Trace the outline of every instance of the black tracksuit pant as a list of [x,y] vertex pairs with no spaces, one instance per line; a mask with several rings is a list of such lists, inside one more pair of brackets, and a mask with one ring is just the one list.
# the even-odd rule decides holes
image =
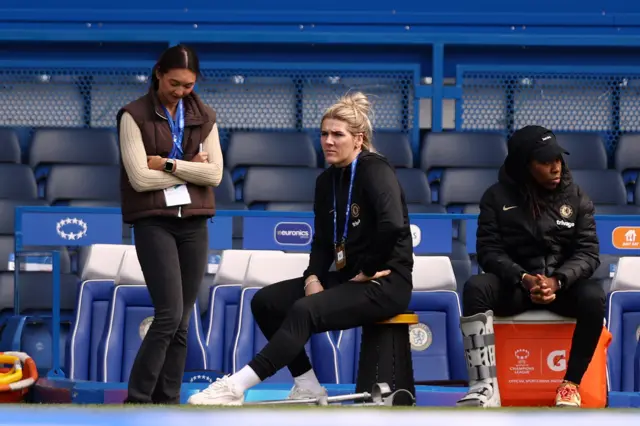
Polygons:
[[313,368],[304,350],[304,346],[313,333],[335,330],[344,330],[381,321],[405,312],[411,297],[412,285],[397,274],[393,273],[374,282],[341,282],[339,273],[330,273],[322,283],[325,291],[305,297],[303,277],[281,282],[264,287],[255,294],[251,303],[252,312],[255,320],[269,342],[254,358],[249,365],[263,381],[287,365],[294,378]]
[[181,386],[184,374],[187,352],[187,335],[189,322],[201,283],[204,277],[208,255],[208,231],[206,218],[201,217],[187,218],[167,218],[157,217],[137,221],[134,226],[134,241],[139,261],[154,307],[154,319],[140,347],[130,372],[127,403],[140,403],[179,404]]
[[559,291],[555,300],[549,304],[543,305],[533,303],[525,289],[520,286],[505,285],[501,283],[498,277],[492,274],[480,274],[470,278],[465,285],[463,293],[463,313],[465,317],[492,310],[496,316],[511,316],[535,309],[545,309],[562,316],[575,318],[576,322],[565,379],[579,385],[596,349],[602,331],[605,312],[605,295],[602,287],[596,280],[584,280],[573,283],[569,288]]

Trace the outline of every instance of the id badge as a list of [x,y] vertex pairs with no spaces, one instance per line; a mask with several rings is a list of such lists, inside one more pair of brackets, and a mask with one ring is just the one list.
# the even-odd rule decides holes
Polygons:
[[336,269],[339,270],[343,269],[346,265],[346,257],[344,244],[340,244],[335,246],[335,261]]
[[165,199],[167,207],[186,205],[191,203],[190,196],[186,185],[176,185],[176,186],[168,188],[164,190]]

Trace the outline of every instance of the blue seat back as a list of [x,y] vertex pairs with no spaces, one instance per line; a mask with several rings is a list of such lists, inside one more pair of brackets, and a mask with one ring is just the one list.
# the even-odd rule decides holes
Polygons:
[[[150,296],[146,285],[117,285],[114,289],[109,308],[109,316],[103,338],[99,345],[98,354],[99,363],[98,372],[98,380],[104,382],[127,382],[132,366],[142,341],[153,319],[154,311]],[[207,370],[206,353],[203,342],[199,313],[199,309],[196,302],[190,321],[188,334],[186,370]]]
[[98,381],[98,347],[103,335],[109,312],[109,303],[115,286],[113,280],[88,280],[81,283],[78,295],[78,301],[76,306],[75,319],[71,332],[66,342],[67,348],[66,355],[67,377],[73,380],[81,380]]
[[21,162],[21,150],[19,138],[17,133],[14,129],[6,128],[0,128],[0,163],[13,163],[17,164]]
[[432,170],[452,168],[500,168],[507,154],[506,138],[502,133],[480,132],[430,132],[425,135],[421,152],[421,161],[420,168],[431,175]]
[[584,169],[589,170],[606,170],[608,166],[607,154],[604,142],[600,134],[591,132],[569,132],[565,133],[555,133],[557,142],[571,154],[563,157],[570,170],[576,170]]
[[35,177],[28,165],[20,164],[0,163],[0,199],[27,200],[33,200],[38,198],[38,192]]
[[231,133],[225,157],[226,166],[232,171],[240,166],[279,166],[308,167],[313,168],[317,166],[317,156],[311,138],[307,133],[297,132],[246,132],[239,131]]
[[48,202],[52,205],[71,201],[84,200],[82,201],[92,200],[120,202],[120,166],[98,165],[57,165],[52,167],[46,182],[45,195]]
[[[233,348],[232,371],[236,372],[244,366],[266,345],[267,341],[253,318],[251,310],[251,301],[254,295],[263,287],[283,280],[301,277],[308,264],[308,254],[264,254],[250,258],[244,282],[240,300],[238,323]],[[338,352],[330,332],[313,335],[305,347],[318,378],[323,383],[340,383],[340,371],[338,365]],[[285,368],[269,378],[266,382],[281,383],[292,383],[291,373]]]
[[313,203],[316,179],[324,170],[319,168],[299,167],[252,167],[248,169],[245,179],[243,191],[244,203],[250,206],[255,203],[283,202],[288,203],[292,202],[297,203]]
[[[209,368],[213,370],[230,373],[232,369],[231,362],[231,354],[235,335],[242,284],[251,255],[261,253],[260,251],[244,250],[226,250],[222,252],[217,272],[213,282],[213,286],[208,289],[208,305],[204,323],[206,334],[205,342]],[[264,253],[285,253],[278,251],[264,251]]]
[[376,132],[373,137],[373,146],[376,151],[386,157],[390,164],[396,168],[413,168],[413,154],[409,139],[407,134],[398,132]]
[[426,174],[421,169],[396,169],[396,175],[405,195],[405,200],[407,204],[430,205],[432,201],[431,192]]
[[124,253],[131,248],[126,245],[97,244],[88,247],[83,251],[79,265],[79,274],[82,281],[78,289],[77,298],[74,315],[74,321],[70,335],[66,342],[66,355],[67,377],[73,380],[98,380],[98,346],[102,340],[109,313],[109,305],[115,286],[115,281]]
[[636,184],[638,175],[638,171],[640,171],[640,133],[626,133],[621,135],[616,146],[614,163],[616,170],[622,174],[625,184]]
[[439,204],[447,207],[456,206],[463,206],[471,204],[479,204],[482,196],[487,189],[498,181],[498,169],[475,169],[471,168],[463,169],[455,169],[451,168],[444,171],[442,175],[439,194]]
[[607,302],[607,324],[612,336],[612,341],[608,350],[608,367],[610,387],[611,391],[633,392],[640,391],[640,383],[636,383],[634,359],[640,333],[640,286],[637,281],[640,274],[640,257],[620,257]]
[[590,197],[594,204],[611,205],[623,205],[627,204],[627,195],[621,175],[615,170],[572,170],[571,172],[575,183]]

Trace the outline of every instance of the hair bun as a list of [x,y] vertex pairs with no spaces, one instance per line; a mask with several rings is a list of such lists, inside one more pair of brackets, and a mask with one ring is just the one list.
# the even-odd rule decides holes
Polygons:
[[365,116],[369,116],[371,109],[371,104],[366,95],[361,92],[355,92],[344,95],[341,99],[339,103],[352,107]]

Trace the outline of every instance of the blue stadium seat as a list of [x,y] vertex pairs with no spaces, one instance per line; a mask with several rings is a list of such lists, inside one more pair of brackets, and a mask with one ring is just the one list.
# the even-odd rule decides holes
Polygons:
[[98,345],[102,338],[109,311],[108,307],[115,285],[115,281],[124,253],[131,247],[126,245],[109,245],[97,244],[89,247],[80,269],[80,277],[81,283],[79,287],[72,328],[66,342],[66,376],[73,380],[83,380],[98,381]]
[[46,201],[38,199],[27,199],[23,200],[7,199],[0,199],[0,235],[13,235],[15,232],[15,208],[21,206],[47,206]]
[[498,181],[498,170],[494,169],[479,169],[475,168],[457,169],[452,168],[444,171],[441,179],[439,199],[439,203],[447,208],[448,211],[455,212],[461,212],[465,205],[478,204],[485,191],[492,185]]
[[[149,293],[144,281],[135,250],[132,246],[125,253],[115,281],[116,286],[109,304],[109,315],[104,335],[98,347],[98,381],[107,382],[124,382],[128,380],[132,365],[143,338],[153,319],[154,311]],[[190,319],[187,346],[187,353],[186,370],[207,370],[206,350],[203,343],[199,307],[195,302],[193,314]]]
[[48,174],[48,166],[55,164],[104,165],[119,165],[119,149],[116,134],[109,129],[59,128],[48,129],[41,128],[34,131],[29,152],[29,165],[34,171],[38,181]]
[[228,169],[224,169],[222,177],[220,184],[216,187],[214,187],[214,192],[217,205],[228,205],[241,204],[236,201],[235,195],[235,191],[231,175]]
[[396,169],[396,175],[405,195],[405,199],[410,212],[418,213],[423,212],[418,210],[433,209],[430,211],[425,211],[435,213],[446,212],[442,206],[432,204],[431,190],[428,183],[426,174],[422,171],[418,169]]
[[239,131],[231,133],[225,156],[225,166],[234,173],[234,183],[242,178],[244,170],[235,170],[242,167],[263,166],[313,167],[317,167],[317,155],[310,136],[306,133],[288,131],[284,132],[243,132]]
[[[415,381],[467,381],[467,372],[459,323],[461,311],[454,273],[449,258],[442,256],[414,256],[413,282],[414,288],[409,309],[419,315],[419,323],[410,327],[410,338],[412,349],[414,375]],[[360,354],[360,327],[344,333],[339,342],[341,359],[350,359],[350,364],[342,363],[344,382],[348,378],[355,382]]]
[[640,133],[631,133],[627,134],[622,134],[619,139],[615,151],[615,156],[614,165],[616,170],[622,174],[624,183],[631,189],[632,189],[636,186],[640,169]]
[[627,197],[626,192],[621,175],[616,170],[572,170],[571,172],[575,183],[581,187],[596,205],[627,205]]
[[107,201],[117,203],[120,199],[120,167],[103,165],[53,165],[46,182],[45,198],[51,205],[64,204],[74,201]]
[[252,208],[256,208],[263,204],[276,202],[281,203],[313,203],[316,179],[324,170],[320,168],[296,167],[250,167],[247,172],[244,185],[244,203]]
[[213,282],[213,286],[200,290],[200,306],[202,306],[203,290],[207,290],[208,300],[208,306],[201,310],[206,318],[203,322],[203,327],[206,332],[206,338],[205,343],[207,351],[209,369],[228,373],[232,371],[231,360],[231,352],[233,346],[238,315],[238,309],[242,287],[249,260],[252,255],[259,256],[263,253],[271,254],[276,253],[285,254],[280,251],[224,250],[221,256],[219,267]]
[[[217,210],[247,210],[247,206],[242,202],[236,200],[236,194],[230,171],[228,169],[224,169],[220,185],[214,188],[215,201]],[[243,235],[243,221],[241,217],[236,216],[232,218],[232,239],[241,239]]]
[[[308,254],[299,253],[282,255],[278,253],[264,254],[250,258],[243,284],[240,301],[237,331],[233,347],[232,364],[232,372],[237,372],[251,360],[266,344],[266,340],[253,318],[251,310],[251,301],[256,292],[263,287],[283,280],[300,277],[308,265]],[[305,348],[318,378],[321,383],[341,383],[337,349],[329,332],[312,335]],[[273,383],[292,383],[292,378],[288,369],[284,368],[266,381]]]
[[21,149],[17,132],[15,130],[7,128],[0,128],[0,163],[13,163],[17,164],[21,163]]
[[620,257],[608,299],[608,309],[607,324],[613,338],[608,351],[608,366],[610,386],[610,391],[635,392],[640,391],[640,384],[636,375],[640,366],[635,365],[634,358],[640,335],[640,278],[640,257]]
[[390,164],[397,168],[413,168],[413,155],[407,134],[398,132],[376,132],[373,136],[373,146],[376,151],[386,157]]
[[555,133],[557,142],[571,154],[563,157],[566,163],[571,170],[606,170],[608,166],[607,154],[604,142],[600,134],[596,133],[578,132],[568,132],[564,133]]
[[27,200],[33,200],[38,198],[38,193],[36,181],[32,171],[27,165],[19,164],[0,164],[0,199]]
[[428,174],[430,183],[438,181],[443,169],[454,168],[485,168],[496,169],[501,166],[507,154],[506,137],[500,133],[478,132],[430,132],[425,135],[421,152],[421,161],[420,168]]

